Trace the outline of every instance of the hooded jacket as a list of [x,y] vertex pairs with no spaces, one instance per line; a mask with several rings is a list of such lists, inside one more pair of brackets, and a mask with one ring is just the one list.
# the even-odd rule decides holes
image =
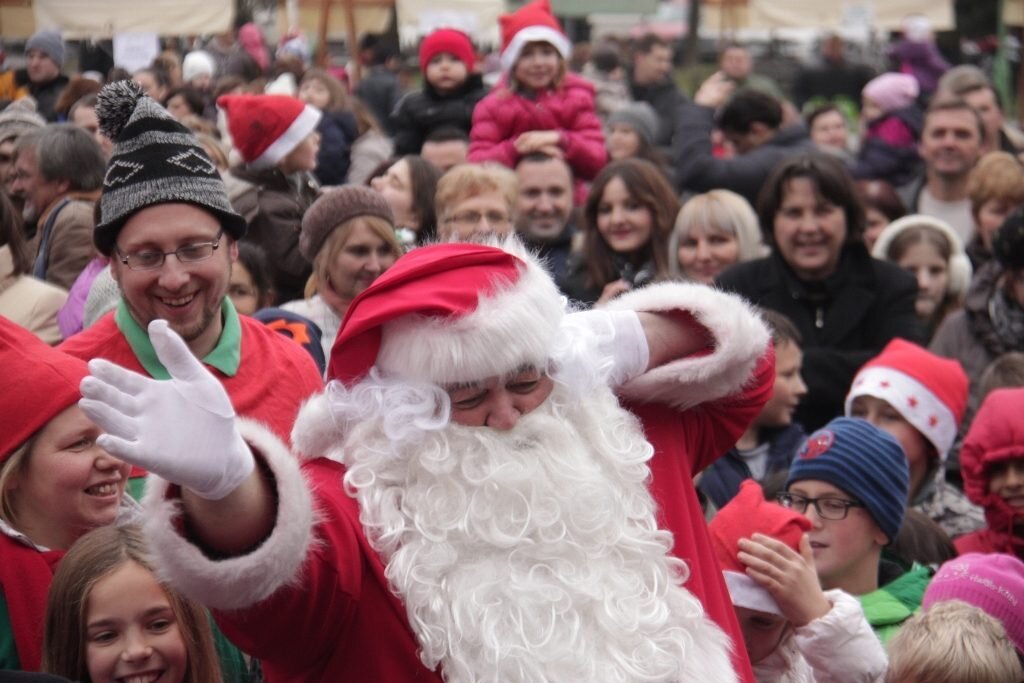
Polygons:
[[958,552],[1005,553],[1024,559],[1024,535],[1014,533],[1014,525],[1024,525],[1024,512],[1014,510],[1005,499],[989,490],[990,470],[993,464],[1011,459],[1024,459],[1024,422],[1020,420],[1021,402],[1024,389],[994,390],[985,400],[978,412],[964,441],[960,454],[965,493],[972,502],[984,508],[987,528],[962,536],[954,541]]

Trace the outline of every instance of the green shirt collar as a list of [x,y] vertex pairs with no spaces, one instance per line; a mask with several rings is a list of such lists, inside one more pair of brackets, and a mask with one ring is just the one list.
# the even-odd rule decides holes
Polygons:
[[[218,369],[227,376],[233,376],[237,374],[240,363],[240,351],[241,331],[238,315],[229,297],[224,297],[222,307],[223,329],[217,344],[213,350],[202,359],[203,363]],[[146,332],[131,315],[122,296],[115,313],[115,323],[126,339],[129,345],[141,364],[152,378],[164,380],[170,379],[170,375],[159,360]]]

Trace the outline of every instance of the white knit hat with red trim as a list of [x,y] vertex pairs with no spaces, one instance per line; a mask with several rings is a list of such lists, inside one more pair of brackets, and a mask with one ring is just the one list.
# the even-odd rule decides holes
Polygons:
[[894,339],[878,355],[863,366],[855,377],[845,403],[845,415],[850,416],[854,399],[859,396],[872,396],[886,401],[898,412],[934,446],[940,460],[945,460],[953,444],[966,408],[969,386],[967,375],[958,361],[938,356],[917,345],[902,339]]
[[226,112],[228,127],[234,146],[241,155],[245,163],[255,168],[269,168],[281,161],[311,133],[315,131],[321,117],[321,112],[294,97],[282,95],[224,95],[217,99],[217,105]]
[[499,16],[499,21],[501,30],[502,46],[500,62],[504,72],[511,71],[526,45],[532,42],[546,42],[555,47],[563,59],[568,59],[572,51],[572,45],[551,11],[549,0],[534,0],[512,13]]

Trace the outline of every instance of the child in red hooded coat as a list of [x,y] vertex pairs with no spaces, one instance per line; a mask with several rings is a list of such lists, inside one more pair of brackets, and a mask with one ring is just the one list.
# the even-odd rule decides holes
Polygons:
[[972,502],[985,508],[986,528],[956,539],[955,544],[959,553],[1005,553],[1024,559],[1024,423],[1021,419],[1021,407],[1024,403],[1024,388],[995,389],[986,397],[973,422],[961,448],[961,466],[966,494]]

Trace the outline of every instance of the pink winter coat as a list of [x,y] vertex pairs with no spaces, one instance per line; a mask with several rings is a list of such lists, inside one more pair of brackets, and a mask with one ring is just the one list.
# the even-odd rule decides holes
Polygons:
[[541,91],[532,99],[510,89],[504,84],[498,85],[475,107],[470,135],[469,162],[493,161],[514,168],[520,156],[513,145],[518,136],[529,131],[556,130],[561,133],[560,147],[577,180],[591,180],[607,162],[607,157],[601,123],[595,112],[593,84],[581,77],[569,72],[558,89]]

